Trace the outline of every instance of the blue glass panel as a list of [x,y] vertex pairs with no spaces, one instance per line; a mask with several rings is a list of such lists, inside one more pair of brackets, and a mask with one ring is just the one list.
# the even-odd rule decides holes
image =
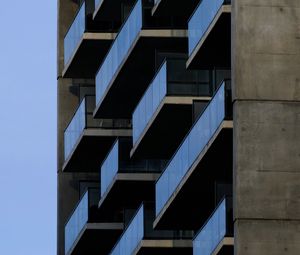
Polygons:
[[185,175],[218,128],[225,117],[225,82],[220,87],[211,101],[203,113],[194,125],[171,160],[169,164],[156,183],[156,215],[158,215],[161,210]]
[[112,182],[118,171],[119,167],[119,159],[118,155],[119,149],[119,142],[118,139],[109,153],[107,157],[103,163],[101,167],[101,197],[105,193],[107,189]]
[[123,233],[121,237],[114,248],[113,249],[110,254],[113,255],[131,255],[138,245],[141,240],[142,242],[142,240],[144,236],[144,206],[142,205],[133,219],[130,223],[127,228]]
[[100,2],[103,2],[103,0],[95,0],[95,9],[97,9],[100,4]]
[[126,56],[133,43],[137,37],[142,27],[142,2],[143,1],[139,0],[132,11],[129,17],[122,28],[114,42],[111,48],[98,72],[96,76],[96,99],[97,105],[101,101],[104,94],[114,76],[116,75],[117,71],[125,59]]
[[65,227],[65,255],[69,251],[77,237],[83,228],[84,226],[88,221],[88,215],[89,205],[88,196],[88,192],[86,192],[84,196],[83,196],[81,200],[71,217],[67,223]]
[[227,0],[203,0],[193,15],[188,24],[189,47],[189,55],[191,55],[197,45],[206,31],[216,15],[218,11],[223,4],[226,4]]
[[83,131],[85,127],[86,123],[86,98],[84,98],[81,103],[74,116],[64,133],[64,154],[66,160],[70,154]]
[[215,249],[225,236],[226,234],[226,200],[224,199],[222,203],[218,207],[210,218],[200,231],[193,241],[193,255],[210,255]]
[[83,3],[73,22],[64,39],[64,64],[66,65],[70,59],[79,43],[85,30],[85,3]]
[[152,83],[147,90],[135,110],[133,114],[133,143],[135,144],[139,138],[141,134],[146,127],[150,120],[153,115],[163,99],[166,95],[167,91],[167,63],[165,62],[160,69],[157,74]]

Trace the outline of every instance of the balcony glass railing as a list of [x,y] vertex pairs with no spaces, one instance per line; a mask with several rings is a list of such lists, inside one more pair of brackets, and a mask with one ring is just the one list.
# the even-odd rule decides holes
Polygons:
[[165,166],[167,161],[161,160],[130,160],[129,155],[131,146],[130,139],[123,138],[119,138],[115,143],[112,148],[107,157],[104,161],[101,167],[101,197],[106,192],[113,181],[115,177],[118,173],[153,173],[157,172],[160,173]]
[[224,81],[216,92],[212,99],[185,138],[177,151],[160,177],[156,184],[156,215],[158,215],[165,204],[173,193],[180,182],[192,165],[218,128],[224,119],[231,118],[231,112],[230,81]]
[[96,10],[102,1],[103,3],[103,0],[95,0],[95,5],[96,9],[95,7]]
[[149,206],[148,204],[143,204],[138,210],[136,214],[128,225],[126,229],[117,243],[115,247],[111,251],[110,255],[131,255],[135,250],[140,242],[145,239],[190,239],[193,235],[193,231],[173,231],[157,230],[153,230],[153,226],[154,216],[153,206]]
[[166,62],[165,62],[158,73],[150,86],[134,111],[132,120],[133,126],[133,143],[135,144],[143,131],[150,120],[153,114],[156,110],[165,96],[166,96],[167,90],[166,86],[167,80]]
[[95,107],[95,96],[85,96],[75,113],[71,121],[66,129],[64,133],[64,153],[65,159],[67,159],[71,153],[75,146],[84,129],[88,128],[99,127],[100,120],[93,119],[93,110]]
[[101,167],[101,197],[105,193],[109,186],[112,182],[118,171],[119,165],[119,149],[118,151],[119,144],[118,139],[115,144],[113,146],[107,157],[104,161]]
[[188,24],[189,48],[189,55],[191,55],[211,23],[222,5],[229,4],[231,3],[231,0],[203,0],[199,5],[198,7],[192,16]]
[[200,230],[193,241],[193,255],[211,255],[221,241],[226,237],[233,237],[233,231],[232,198],[225,198],[219,205],[210,217],[209,219]]
[[209,80],[209,71],[205,70],[201,71],[187,71],[185,67],[186,59],[168,59],[163,64],[157,73],[155,77],[137,106],[133,114],[133,144],[135,144],[139,138],[162,101],[167,96],[211,96],[211,90]]
[[102,65],[99,70],[96,76],[96,100],[97,104],[100,102],[110,82],[115,75],[118,69],[124,60],[130,48],[137,37],[139,32],[142,28],[142,2],[143,1],[139,0],[136,4],[132,11],[127,20],[121,29],[114,42]]
[[97,206],[99,199],[99,189],[89,188],[83,196],[79,202],[65,226],[65,255],[69,252],[78,236],[86,224],[90,222],[96,221],[95,216],[95,211],[97,210]]
[[80,41],[85,30],[86,24],[86,19],[85,12],[86,14],[85,7],[85,3],[84,1],[78,12],[64,39],[64,64],[66,65],[69,61],[75,50],[78,45],[79,41]]
[[139,243],[143,239],[144,233],[144,218],[143,207],[142,205],[134,217],[132,221],[131,221],[119,240],[116,245],[113,249],[110,254],[113,255],[131,255]]

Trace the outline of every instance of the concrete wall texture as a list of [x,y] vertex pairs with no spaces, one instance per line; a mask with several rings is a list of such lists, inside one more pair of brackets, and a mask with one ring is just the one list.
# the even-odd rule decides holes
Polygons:
[[234,189],[235,255],[262,254],[300,254],[300,248],[300,0],[234,0],[232,11],[232,60],[234,111]]

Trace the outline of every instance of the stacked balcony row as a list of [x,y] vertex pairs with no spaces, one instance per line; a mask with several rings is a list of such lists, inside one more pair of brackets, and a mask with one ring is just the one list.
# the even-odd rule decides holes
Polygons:
[[[89,189],[81,199],[65,228],[65,254],[145,254],[149,253],[166,254],[217,254],[225,249],[232,253],[232,201],[224,196],[232,196],[232,119],[230,73],[230,46],[230,38],[230,1],[206,0],[187,3],[184,11],[172,6],[182,6],[167,0],[111,1],[111,7],[107,0],[84,1],[65,38],[65,62],[64,77],[95,79],[95,95],[84,97],[64,134],[65,156],[64,171],[86,171],[99,172],[99,187],[97,191]],[[105,244],[95,248],[95,236]],[[113,10],[112,6],[119,6],[121,1],[122,5],[121,11]],[[189,199],[198,194],[197,201]],[[187,20],[195,9],[190,21]]]

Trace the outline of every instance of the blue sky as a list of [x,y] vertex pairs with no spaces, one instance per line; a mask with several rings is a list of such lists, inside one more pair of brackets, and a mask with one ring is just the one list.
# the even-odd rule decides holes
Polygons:
[[56,251],[56,0],[15,0],[13,1],[1,1],[0,10],[0,143],[0,254],[11,255],[53,255]]

